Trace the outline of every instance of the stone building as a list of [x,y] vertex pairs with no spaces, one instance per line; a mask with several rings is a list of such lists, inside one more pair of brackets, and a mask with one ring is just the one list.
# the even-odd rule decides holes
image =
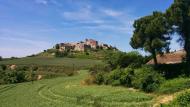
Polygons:
[[102,44],[98,44],[98,41],[91,39],[85,39],[85,41],[83,41],[75,43],[62,43],[58,44],[59,46],[59,51],[67,51],[65,50],[74,51],[84,51],[90,49],[99,49],[97,48],[104,49],[113,49],[111,48],[115,49],[111,46],[106,44],[100,43]]
[[85,42],[86,45],[88,45],[93,49],[97,49],[98,45],[98,41],[91,39],[86,39]]

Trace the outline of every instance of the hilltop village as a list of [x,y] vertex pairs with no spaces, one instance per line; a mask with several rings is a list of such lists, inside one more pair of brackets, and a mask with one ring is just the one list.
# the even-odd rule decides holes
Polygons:
[[94,50],[99,49],[106,50],[110,49],[113,50],[117,50],[117,48],[107,44],[101,43],[98,42],[98,41],[91,39],[85,39],[85,41],[76,42],[72,43],[60,43],[55,45],[54,47],[55,49],[59,49],[59,51],[67,51],[65,50],[74,51],[78,51],[83,52],[87,50]]

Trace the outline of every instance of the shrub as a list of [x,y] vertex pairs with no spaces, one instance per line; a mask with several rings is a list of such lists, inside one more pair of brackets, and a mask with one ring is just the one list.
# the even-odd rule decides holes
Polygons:
[[136,70],[135,69],[135,74],[133,82],[133,86],[136,88],[142,89],[143,91],[148,92],[152,92],[156,90],[163,81],[164,79],[160,74],[155,71],[152,67],[145,66],[141,68],[140,68]]
[[5,83],[18,83],[27,81],[26,77],[26,73],[23,71],[9,71],[4,79]]
[[91,75],[95,75],[99,73],[100,72],[110,72],[111,70],[111,69],[108,65],[104,64],[97,64],[99,65],[95,65],[91,67],[90,67],[89,71]]
[[177,79],[168,80],[161,84],[159,88],[158,93],[167,94],[175,93],[175,92],[189,88],[190,88],[190,79],[188,78],[175,78]]
[[182,93],[181,95],[177,96],[177,100],[176,98],[178,104],[183,107],[189,107],[190,105],[190,91],[188,92]]
[[0,61],[4,60],[3,59],[0,55]]
[[120,81],[121,80],[113,80],[111,84],[113,86],[119,86],[121,84]]
[[121,86],[122,85],[126,85],[124,86],[131,87],[132,86],[132,82],[134,77],[134,70],[131,68],[126,68],[122,73],[120,79]]
[[118,81],[120,81],[121,75],[121,70],[122,69],[118,68],[112,71],[108,74],[107,79],[105,79],[105,83],[108,84],[116,85],[114,84],[116,84],[116,80],[118,84],[119,83],[121,82],[119,82]]
[[175,101],[173,101],[169,104],[165,106],[170,107],[190,107],[190,91],[186,91],[178,95],[177,96],[174,100]]
[[97,74],[96,73],[95,79],[96,81],[95,82],[100,85],[101,84],[105,83],[104,82],[104,73],[100,72]]
[[121,52],[115,51],[117,52],[110,52],[106,53],[106,55],[104,59],[104,61],[112,67],[112,69],[114,69],[118,67],[118,66],[122,68],[128,67],[130,65],[134,65],[132,66],[137,67],[141,66],[142,63],[143,65],[143,56],[141,55],[137,52],[128,52],[130,53]]
[[0,69],[4,71],[5,70],[7,69],[7,66],[5,65],[0,65]]
[[65,51],[64,52],[56,51],[55,53],[55,57],[65,57],[69,55],[69,52]]

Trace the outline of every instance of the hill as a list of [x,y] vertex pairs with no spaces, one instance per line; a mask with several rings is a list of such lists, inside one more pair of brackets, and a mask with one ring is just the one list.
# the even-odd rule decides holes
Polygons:
[[91,39],[86,39],[85,41],[75,42],[65,43],[61,43],[57,44],[52,48],[48,49],[43,52],[36,55],[31,55],[30,57],[36,56],[51,57],[62,57],[73,58],[90,59],[103,59],[106,53],[112,51],[118,51],[118,49],[117,48],[107,44],[101,43],[95,40]]
[[123,87],[119,87],[103,86],[105,85],[99,86],[94,85],[88,86],[82,85],[81,82],[87,76],[87,72],[85,71],[80,71],[79,75],[74,76],[70,77],[59,78],[36,81],[32,84],[31,82],[18,84],[6,85],[1,85],[0,88],[0,106],[7,107],[74,107],[78,106],[85,107],[102,107],[100,106],[119,107],[135,107],[146,107],[151,106],[153,100],[153,96],[146,94],[142,92],[137,92]]

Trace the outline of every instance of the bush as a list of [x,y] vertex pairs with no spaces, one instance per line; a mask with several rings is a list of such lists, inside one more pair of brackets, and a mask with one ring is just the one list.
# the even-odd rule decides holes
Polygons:
[[177,96],[177,100],[176,98],[178,104],[182,107],[189,107],[190,105],[190,91],[188,92],[182,93],[181,95]]
[[[120,81],[121,75],[121,70],[122,69],[118,68],[112,71],[108,74],[106,75],[108,75],[105,80],[106,85],[107,84],[110,84],[115,85],[116,81],[116,80],[119,81]],[[120,83],[120,82],[116,82],[118,83]]]
[[175,78],[177,79],[168,80],[161,84],[159,88],[158,93],[165,94],[169,94],[177,92],[181,90],[183,90],[189,88],[190,88],[190,79],[188,78]]
[[111,85],[113,86],[117,86],[121,85],[120,80],[115,80],[113,81],[112,81]]
[[170,107],[190,107],[190,91],[185,91],[187,92],[184,92],[178,95],[177,96],[174,100],[175,101],[173,101],[169,104],[165,106]]
[[64,52],[56,51],[55,53],[55,57],[65,57],[69,55],[69,52],[65,51]]
[[122,72],[122,74],[120,78],[120,81],[121,85],[124,85],[128,87],[132,87],[132,83],[134,76],[134,70],[131,68],[127,68],[123,71],[125,72]]
[[23,71],[9,71],[6,75],[6,77],[4,77],[4,82],[7,83],[18,83],[27,81],[26,77],[26,73]]
[[4,70],[3,71],[7,69],[7,66],[5,65],[0,65],[0,70]]
[[96,84],[98,84],[99,85],[104,83],[104,73],[100,72],[97,74],[96,73],[95,80]]
[[91,75],[95,75],[99,73],[100,72],[110,72],[111,70],[111,69],[108,65],[104,64],[97,64],[99,65],[95,65],[91,67],[90,67],[89,71]]
[[163,81],[164,79],[160,74],[155,71],[152,67],[145,66],[141,68],[140,68],[136,70],[135,69],[135,74],[133,82],[133,86],[136,88],[142,89],[143,91],[148,92],[152,92],[156,90]]
[[137,67],[141,66],[142,63],[143,65],[143,56],[141,55],[137,52],[128,52],[130,53],[121,52],[115,51],[117,52],[108,52],[105,57],[104,60],[106,63],[110,65],[111,68],[112,66],[112,69],[116,69],[118,66],[122,68],[128,67],[130,65],[134,65],[132,66]]
[[4,60],[3,59],[0,55],[0,61]]

